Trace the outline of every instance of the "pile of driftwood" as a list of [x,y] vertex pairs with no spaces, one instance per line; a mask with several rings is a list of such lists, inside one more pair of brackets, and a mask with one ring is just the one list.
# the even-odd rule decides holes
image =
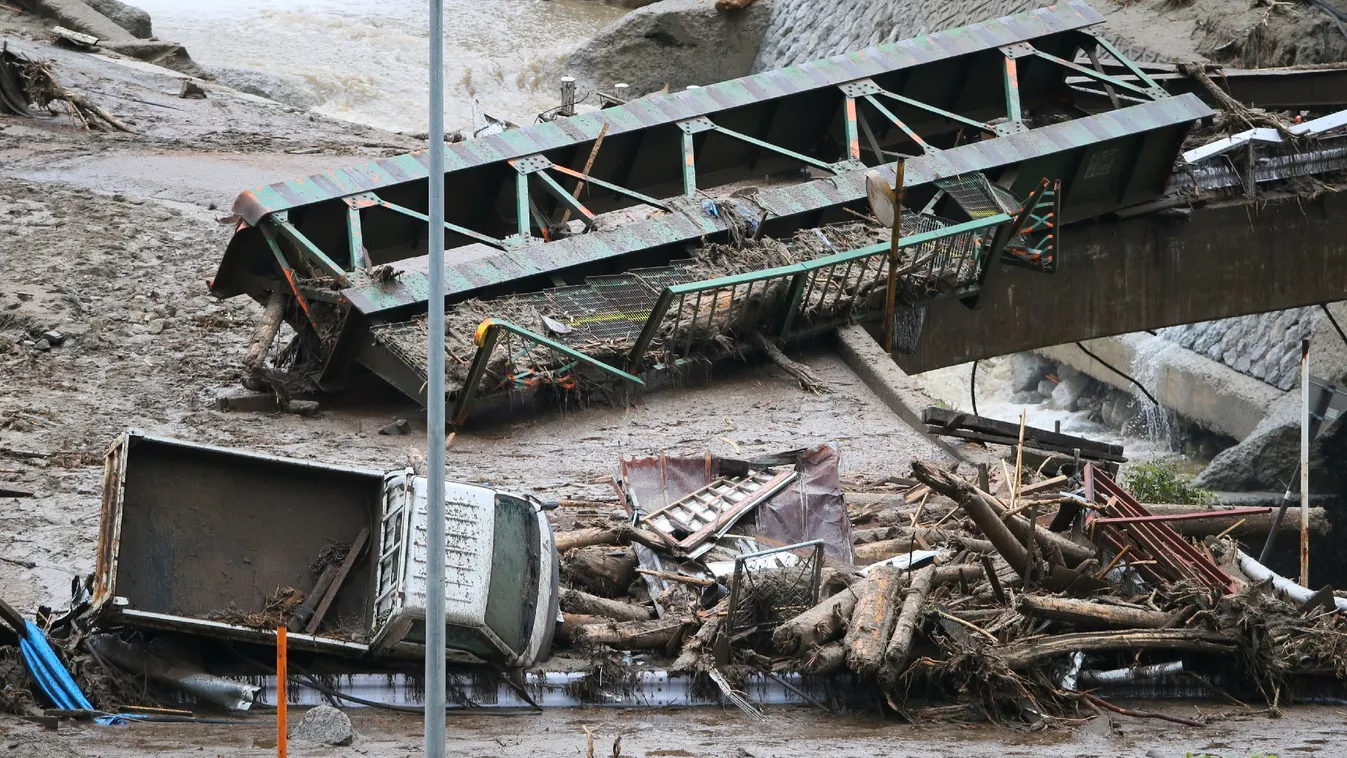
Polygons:
[[[1275,709],[1347,674],[1347,602],[1327,588],[1316,593],[1275,575],[1240,550],[1239,536],[1266,534],[1272,516],[1203,506],[1142,506],[1098,469],[1088,465],[1077,475],[1042,478],[1031,472],[975,482],[923,462],[913,462],[908,493],[847,495],[856,566],[826,562],[814,607],[761,628],[728,628],[727,605],[733,591],[648,531],[625,524],[557,533],[563,577],[561,645],[611,661],[606,649],[646,652],[675,672],[710,675],[716,683],[742,681],[754,674],[835,680],[902,717],[1052,724],[1109,711],[1196,725],[1201,719],[1130,710],[1112,702],[1117,697],[1199,693],[1230,707],[1260,701]],[[650,603],[642,577],[653,573],[681,588]],[[644,549],[665,555],[663,573],[641,569],[634,551]],[[1310,523],[1319,532],[1328,530],[1325,514],[1315,508]],[[1298,524],[1297,512],[1283,523]]]

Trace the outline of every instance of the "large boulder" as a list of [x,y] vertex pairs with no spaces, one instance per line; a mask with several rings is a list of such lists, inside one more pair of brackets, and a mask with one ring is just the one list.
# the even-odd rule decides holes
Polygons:
[[290,739],[307,741],[332,746],[344,746],[353,744],[355,734],[350,719],[345,713],[335,707],[323,705],[310,709],[290,735]]
[[307,109],[317,106],[322,101],[304,78],[298,76],[272,73],[250,69],[230,67],[213,67],[209,70],[217,82],[236,90],[272,100],[301,109]]
[[705,85],[749,74],[767,27],[772,4],[769,0],[757,0],[744,9],[718,12],[710,0],[661,0],[626,15],[571,53],[569,71],[581,83],[581,89],[611,91],[613,85],[620,82],[629,84],[634,95],[642,95],[668,87],[674,91],[690,85]]
[[153,36],[151,16],[145,11],[117,0],[85,0],[88,5],[136,37],[147,40]]
[[36,14],[55,20],[61,25],[76,31],[94,36],[103,41],[130,40],[134,39],[132,34],[82,0],[20,0],[19,4]]
[[1052,371],[1053,365],[1051,361],[1035,353],[1019,353],[1011,356],[1012,392],[1024,392],[1036,390],[1046,375]]
[[[1289,482],[1298,491],[1298,485],[1291,481],[1300,460],[1301,417],[1302,401],[1300,390],[1289,391],[1270,407],[1266,416],[1244,440],[1216,455],[1194,481],[1197,486],[1217,491],[1282,491]],[[1347,425],[1335,423],[1322,431],[1311,445],[1310,469],[1312,492],[1342,490],[1344,474],[1339,463],[1347,437]]]

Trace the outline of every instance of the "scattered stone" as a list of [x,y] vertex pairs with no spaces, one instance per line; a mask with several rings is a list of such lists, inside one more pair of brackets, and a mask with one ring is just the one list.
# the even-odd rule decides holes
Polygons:
[[220,391],[216,394],[215,401],[216,408],[221,411],[264,412],[277,410],[277,400],[273,393],[252,391],[242,388],[228,388]]
[[87,4],[110,20],[136,37],[143,39],[148,39],[153,36],[151,15],[140,9],[128,5],[118,0],[84,0]]
[[148,330],[150,334],[156,335],[161,333],[165,330],[167,322],[162,318],[158,318],[150,321],[148,325]]
[[63,344],[65,340],[65,336],[57,330],[48,330],[40,336],[52,346],[59,346]]
[[410,433],[410,423],[405,419],[399,418],[379,430],[379,434],[384,435],[404,435]]
[[285,410],[291,413],[306,416],[316,416],[320,409],[320,402],[311,400],[290,400],[287,404]]
[[1012,382],[1012,391],[1019,392],[1035,390],[1052,367],[1052,363],[1042,356],[1032,353],[1020,353],[1011,356]]
[[196,83],[188,79],[184,79],[178,96],[183,99],[207,99],[206,90]]
[[34,345],[35,349],[40,352],[47,352],[51,350],[51,345],[47,339],[39,339]]
[[344,712],[331,706],[324,705],[315,707],[307,712],[299,724],[290,735],[291,739],[308,741],[331,746],[347,746],[353,743],[355,735],[350,719]]

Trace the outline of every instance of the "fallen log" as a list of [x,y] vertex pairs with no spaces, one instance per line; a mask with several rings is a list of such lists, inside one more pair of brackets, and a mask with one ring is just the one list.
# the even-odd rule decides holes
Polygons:
[[[1227,533],[1234,537],[1266,536],[1275,519],[1275,510],[1267,513],[1166,522],[1182,535],[1200,537],[1219,534],[1243,519],[1243,523]],[[1216,506],[1173,504],[1147,504],[1143,506],[1154,515],[1181,515],[1195,513],[1228,510],[1244,506]],[[1310,507],[1309,520],[1310,533],[1319,536],[1328,534],[1332,528],[1325,507]],[[1298,533],[1300,529],[1299,507],[1287,507],[1286,515],[1279,528],[1279,533]]]
[[720,635],[728,605],[728,598],[718,603],[698,630],[684,644],[671,669],[675,672],[696,671],[704,671],[714,667],[715,663],[714,647],[716,638]]
[[574,642],[581,627],[610,622],[610,619],[598,616],[570,613],[563,613],[563,621],[557,631],[557,636],[561,641]]
[[921,461],[914,461],[912,465],[914,476],[919,480],[931,486],[933,490],[954,500],[973,520],[982,532],[1019,575],[1023,577],[1029,562],[1026,548],[1015,536],[987,501],[967,482]]
[[685,625],[689,623],[689,619],[671,618],[646,621],[614,622],[607,621],[596,624],[579,625],[575,628],[573,642],[578,645],[602,645],[625,650],[645,650],[666,648],[682,631]]
[[1119,606],[1083,600],[1048,596],[1020,595],[1016,601],[1016,608],[1023,614],[1086,625],[1130,629],[1162,629],[1172,620],[1172,615],[1164,612]]
[[823,602],[779,625],[772,635],[773,646],[780,654],[791,655],[825,643],[840,635],[852,617],[859,597],[871,580],[867,579],[840,590]]
[[255,371],[262,367],[275,339],[276,335],[283,320],[285,299],[281,291],[277,288],[269,297],[261,319],[258,323],[245,358],[245,367],[250,371]]
[[623,597],[627,595],[628,588],[636,578],[637,560],[633,550],[626,548],[617,549],[601,546],[592,546],[570,550],[561,559],[561,573],[575,585],[593,594],[608,597]]
[[996,548],[991,542],[969,537],[955,533],[941,532],[937,530],[917,530],[897,538],[855,545],[853,552],[857,565],[866,565],[907,553],[914,549],[919,550],[924,549],[920,542],[914,542],[913,538],[914,534],[931,547],[948,543],[976,552],[995,552]]
[[618,545],[618,530],[609,528],[590,528],[555,533],[556,549],[559,555],[564,555],[572,549],[601,545]]
[[1043,658],[1080,651],[1162,649],[1217,653],[1231,653],[1236,647],[1229,638],[1217,632],[1186,630],[1110,631],[1063,634],[1011,643],[1000,648],[997,652],[1004,663],[1012,669],[1024,669]]
[[[1034,539],[1038,542],[1039,549],[1049,553],[1054,545],[1072,565],[1097,557],[1095,548],[1078,544],[1062,534],[1053,532],[1041,526],[1037,526],[1032,530]],[[1006,515],[1006,510],[993,498],[985,493],[978,492],[980,496],[1006,525],[1019,541],[1026,544],[1031,531],[1030,523],[1027,518],[1017,515]]]
[[922,610],[930,594],[934,582],[935,570],[932,566],[914,573],[900,612],[884,655],[884,669],[881,673],[881,681],[888,683],[895,682],[900,675],[909,657],[914,636],[920,622]]
[[654,617],[654,613],[645,607],[600,597],[574,589],[562,588],[559,594],[561,607],[564,612],[592,616],[596,616],[615,621],[640,621],[649,620]]
[[883,661],[885,651],[892,632],[896,607],[896,594],[903,581],[899,571],[890,567],[881,567],[871,573],[859,592],[854,612],[844,640],[848,668],[863,676],[875,676]]
[[618,546],[633,543],[641,544],[649,548],[662,551],[668,551],[668,545],[655,536],[629,525],[622,526],[590,528],[555,533],[556,548],[559,555],[563,555],[573,549],[602,545]]
[[824,675],[833,673],[839,670],[844,666],[846,658],[845,654],[846,650],[842,643],[834,642],[814,649],[809,658],[799,667],[802,673],[814,675]]

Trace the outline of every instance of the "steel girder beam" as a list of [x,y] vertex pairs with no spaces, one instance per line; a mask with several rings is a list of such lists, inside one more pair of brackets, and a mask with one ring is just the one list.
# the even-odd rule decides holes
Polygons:
[[[1334,110],[1347,108],[1347,68],[1282,68],[1253,70],[1227,69],[1212,72],[1211,79],[1237,101],[1252,107],[1274,110]],[[1219,105],[1207,90],[1196,80],[1176,72],[1150,73],[1151,78],[1173,95],[1193,93],[1212,106]],[[1071,76],[1067,81],[1084,99],[1086,94],[1091,103],[1106,105],[1109,101],[1100,84],[1085,77]],[[1116,78],[1131,83],[1140,83],[1133,74],[1119,73]],[[1119,92],[1122,97],[1131,97],[1131,93]]]
[[[864,80],[890,99],[909,132],[928,142],[966,128],[1004,134],[1021,128],[1002,81],[1006,51],[1026,47],[1042,57],[1019,65],[1017,95],[1021,113],[1061,98],[1075,51],[1098,43],[1082,29],[1103,19],[1082,2],[1072,2],[706,87],[640,99],[624,105],[454,145],[448,149],[447,197],[463,198],[446,208],[450,246],[481,245],[511,251],[543,245],[541,223],[569,205],[553,192],[529,194],[529,180],[518,180],[523,163],[529,172],[556,169],[557,178],[573,188],[576,172],[603,128],[607,129],[605,149],[598,154],[584,205],[597,215],[636,203],[655,204],[751,176],[803,163],[828,173],[843,174],[860,166],[850,115],[856,106],[841,89]],[[312,247],[338,262],[384,264],[425,255],[426,155],[413,153],[243,192],[233,208],[245,223],[231,242],[212,290],[224,298],[250,290],[247,273],[262,274],[269,259],[257,225],[283,210]],[[964,82],[951,102],[946,82],[953,76]],[[820,134],[817,115],[831,113],[833,125]],[[351,199],[373,194],[379,204],[352,206]],[[633,163],[631,145],[643,146]]]

